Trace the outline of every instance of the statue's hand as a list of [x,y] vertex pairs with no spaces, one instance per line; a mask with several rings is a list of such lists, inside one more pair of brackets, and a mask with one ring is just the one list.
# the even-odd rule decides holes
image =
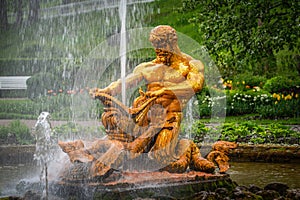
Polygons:
[[146,92],[146,96],[151,97],[158,97],[162,96],[165,92],[165,88],[160,89],[155,91],[150,91]]
[[94,88],[89,91],[89,95],[90,94],[92,98],[96,98],[101,93],[111,94],[111,91],[109,87],[107,87],[102,89],[98,88]]

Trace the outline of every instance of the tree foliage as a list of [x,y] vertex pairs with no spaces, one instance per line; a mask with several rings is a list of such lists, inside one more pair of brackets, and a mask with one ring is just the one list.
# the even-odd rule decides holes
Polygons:
[[298,0],[228,0],[183,0],[183,11],[198,10],[197,14],[189,20],[197,26],[199,31],[203,36],[202,41],[208,48],[211,54],[215,59],[222,73],[228,76],[236,75],[231,73],[239,73],[245,70],[251,70],[257,74],[264,74],[269,75],[276,70],[276,59],[275,54],[279,51],[285,49],[292,51],[298,51],[299,47],[299,33],[300,35],[299,18],[300,4]]
[[8,26],[8,21],[7,8],[7,4],[6,0],[0,0],[0,31],[5,30],[7,30]]
[[30,0],[29,3],[29,12],[28,19],[29,23],[32,23],[37,21],[38,19],[38,15],[40,7],[40,5],[39,0]]

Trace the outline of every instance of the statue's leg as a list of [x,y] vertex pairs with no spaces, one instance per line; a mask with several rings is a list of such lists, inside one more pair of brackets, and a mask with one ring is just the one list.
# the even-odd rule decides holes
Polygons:
[[108,175],[113,169],[117,169],[123,161],[125,154],[124,148],[122,143],[118,141],[114,140],[111,143],[110,148],[99,158],[94,162],[93,162],[91,167],[90,169],[90,173],[91,177],[95,178],[96,177],[104,177]]
[[194,142],[191,142],[191,159],[190,168],[197,171],[201,171],[211,173],[213,173],[215,169],[215,166],[213,162],[209,161],[202,157],[199,149]]
[[191,158],[191,141],[187,139],[183,139],[179,141],[176,149],[176,153],[179,158],[179,159],[171,163],[165,167],[160,170],[162,171],[167,171],[173,173],[184,173],[189,165]]
[[175,151],[178,143],[178,137],[180,128],[181,116],[181,112],[168,112],[163,127],[157,135],[156,139],[155,137],[155,142],[149,153],[149,157],[154,159],[158,162],[162,164],[166,164],[167,165],[174,161],[178,160],[178,156],[177,156]]
[[224,173],[230,168],[229,165],[229,158],[225,153],[218,151],[213,151],[208,154],[207,159],[212,162],[216,162],[217,166],[218,166],[219,170],[220,173]]
[[175,151],[176,150],[176,146],[178,142],[178,138],[177,137],[173,137],[175,129],[170,130],[165,128],[160,131],[155,139],[154,145],[153,145],[148,154],[148,157],[163,165],[167,165],[174,161],[176,161],[178,158]]
[[160,131],[161,127],[157,127],[151,126],[144,129],[142,129],[142,131],[145,130],[142,134],[133,141],[129,143],[125,143],[126,149],[129,153],[130,158],[133,159],[137,157],[142,153],[145,152],[149,145],[152,140],[159,131]]
[[84,144],[83,141],[79,140],[75,140],[77,141],[68,142],[64,142],[60,141],[58,143],[62,150],[66,153],[67,153],[72,163],[77,162],[90,162],[94,160],[94,157],[84,148]]

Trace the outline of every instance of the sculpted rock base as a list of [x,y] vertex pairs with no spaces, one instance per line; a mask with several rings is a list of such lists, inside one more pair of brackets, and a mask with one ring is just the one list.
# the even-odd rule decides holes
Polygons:
[[229,175],[223,174],[214,175],[201,172],[190,171],[185,173],[154,172],[131,172],[113,173],[114,180],[112,179],[108,182],[65,182],[63,181],[53,184],[51,189],[53,193],[65,198],[84,199],[137,199],[141,198],[166,199],[192,199],[197,194],[203,191],[209,192],[210,191],[215,191],[218,187],[227,188],[227,190],[231,190],[237,186],[229,177]]

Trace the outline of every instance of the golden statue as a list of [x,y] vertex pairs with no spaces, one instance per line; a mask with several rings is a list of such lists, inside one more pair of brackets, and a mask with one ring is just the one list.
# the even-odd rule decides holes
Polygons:
[[58,142],[64,152],[68,153],[71,161],[76,162],[91,163],[89,170],[90,177],[103,177],[119,167],[126,160],[130,161],[136,159],[141,155],[147,155],[147,158],[161,166],[158,170],[180,173],[184,172],[189,168],[193,170],[211,173],[215,172],[215,161],[219,166],[224,166],[220,172],[224,172],[227,170],[228,160],[221,159],[220,156],[224,155],[215,150],[208,156],[209,160],[202,158],[199,149],[193,141],[186,139],[179,139],[180,125],[182,118],[182,113],[187,103],[193,95],[202,89],[204,82],[204,67],[203,63],[180,51],[177,42],[177,35],[175,30],[171,26],[162,25],[154,28],[150,34],[150,40],[156,52],[156,57],[153,61],[140,64],[136,66],[133,72],[126,77],[126,87],[131,88],[136,86],[140,81],[145,81],[146,85],[146,92],[139,88],[139,95],[133,102],[132,106],[128,108],[119,101],[114,96],[120,93],[122,85],[121,80],[112,83],[104,89],[94,88],[90,93],[93,98],[98,99],[104,104],[105,108],[102,117],[102,122],[106,130],[108,140],[99,140],[92,143],[89,147],[84,147],[83,141],[67,142]]

